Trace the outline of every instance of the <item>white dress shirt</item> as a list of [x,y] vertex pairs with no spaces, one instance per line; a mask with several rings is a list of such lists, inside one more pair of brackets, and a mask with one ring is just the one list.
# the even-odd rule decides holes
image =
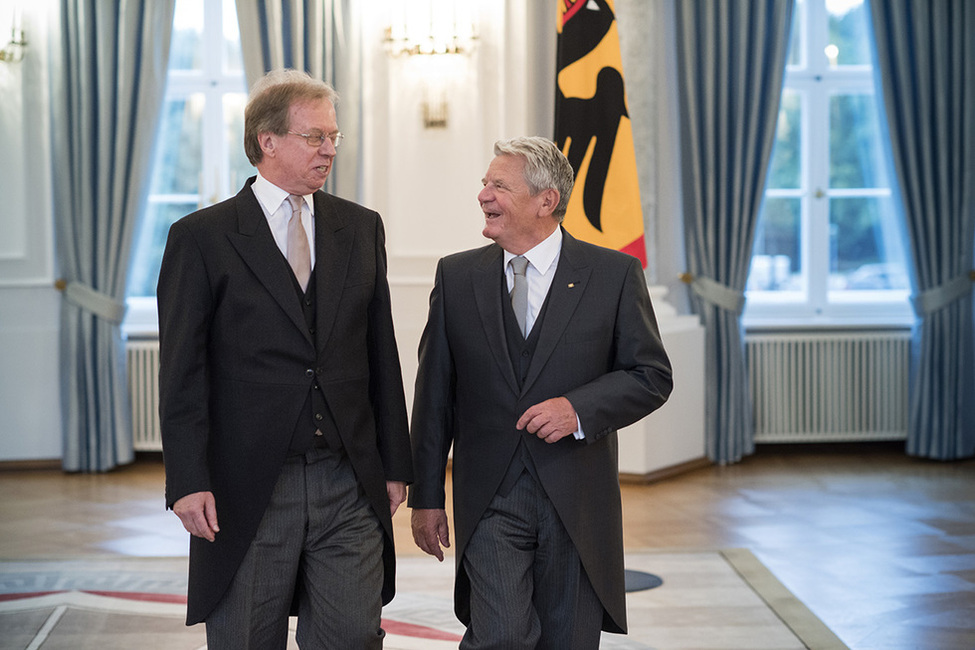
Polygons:
[[[526,279],[528,283],[528,313],[526,319],[526,336],[530,332],[550,290],[558,264],[563,236],[559,226],[551,235],[523,255],[529,262],[526,269]],[[514,282],[514,273],[508,261],[518,256],[504,250],[504,266],[508,292],[512,290]],[[578,440],[584,439],[584,433],[577,413],[577,428],[572,436]]]
[[[561,228],[557,228],[552,234],[523,255],[529,262],[526,269],[526,279],[528,283],[528,312],[526,320],[526,337],[530,332],[547,296],[554,277],[561,249],[562,239]],[[514,273],[508,262],[517,255],[504,250],[504,265],[508,291],[510,293],[513,287],[514,279]]]
[[[258,173],[256,179],[251,187],[264,213],[276,244],[287,259],[287,228],[291,215],[291,208],[288,199],[289,193],[273,184]],[[311,269],[315,267],[314,206],[311,194],[303,196],[304,206],[301,216],[302,226],[305,230],[309,242]]]

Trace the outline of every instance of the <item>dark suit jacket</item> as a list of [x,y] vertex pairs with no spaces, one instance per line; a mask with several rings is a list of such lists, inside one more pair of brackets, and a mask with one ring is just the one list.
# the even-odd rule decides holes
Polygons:
[[[499,486],[521,438],[527,444],[539,478],[580,553],[584,567],[604,607],[604,630],[626,631],[621,505],[618,477],[617,429],[635,422],[664,403],[672,388],[670,365],[662,345],[642,270],[636,258],[583,242],[565,234],[536,349],[523,388],[519,389],[507,348],[502,318],[503,249],[496,245],[448,256],[439,263],[426,327],[422,336],[411,427],[416,481],[410,489],[410,506],[420,508],[444,508],[444,483],[448,452],[453,443],[454,528],[458,573],[455,585],[455,611],[462,622],[469,623],[469,585],[461,563],[470,536]],[[550,445],[515,429],[518,418],[530,406],[558,395],[567,397],[579,415],[586,438],[584,442],[569,437]]]
[[250,187],[252,178],[235,197],[182,218],[170,228],[158,286],[160,345],[160,410],[166,474],[166,507],[189,493],[213,490],[220,529],[215,543],[191,537],[187,624],[203,621],[224,592],[252,540],[275,485],[299,415],[317,378],[329,409],[327,425],[337,431],[361,484],[386,532],[384,603],[394,594],[394,560],[392,527],[385,481],[413,479],[404,393],[392,322],[382,224],[378,213],[320,191],[315,193],[317,313],[315,334],[309,332],[287,261],[276,246],[262,210]]

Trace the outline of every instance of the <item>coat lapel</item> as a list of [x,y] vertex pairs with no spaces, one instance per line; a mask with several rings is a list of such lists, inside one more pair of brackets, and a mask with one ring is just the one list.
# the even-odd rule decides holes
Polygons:
[[238,232],[228,234],[228,238],[238,253],[260,282],[296,325],[308,336],[306,325],[293,283],[291,271],[286,261],[275,243],[264,213],[250,187],[252,181],[249,181],[234,199],[238,221]]
[[583,295],[591,273],[591,269],[577,241],[563,230],[563,241],[555,276],[549,291],[547,311],[542,321],[538,342],[522,390],[522,394],[528,391],[536,380],[562,337]]
[[314,194],[316,232],[315,236],[316,260],[314,272],[316,277],[316,328],[317,350],[324,350],[335,322],[347,275],[354,242],[355,229],[351,227],[348,216],[335,209],[329,195],[319,191]]
[[477,265],[471,272],[472,291],[488,344],[502,373],[514,393],[519,393],[518,384],[508,351],[504,330],[501,283],[503,271],[502,267],[503,251],[499,246],[494,245],[486,248]]

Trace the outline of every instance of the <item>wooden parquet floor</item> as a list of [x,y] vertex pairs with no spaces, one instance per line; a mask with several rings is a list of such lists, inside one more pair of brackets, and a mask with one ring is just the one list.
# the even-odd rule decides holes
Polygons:
[[[650,485],[623,485],[625,541],[626,551],[747,548],[850,648],[895,650],[900,648],[975,649],[975,460],[947,463],[908,458],[899,443],[871,443],[797,446],[766,445],[739,464],[703,468]],[[162,466],[159,457],[149,456],[116,471],[97,475],[70,475],[54,470],[0,470],[0,559],[182,556],[188,541],[176,517],[164,511]],[[404,508],[394,517],[399,555],[420,555],[410,539],[408,510]]]

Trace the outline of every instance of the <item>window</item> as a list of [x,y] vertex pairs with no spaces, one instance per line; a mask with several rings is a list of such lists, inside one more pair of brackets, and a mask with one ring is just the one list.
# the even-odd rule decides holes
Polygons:
[[166,91],[161,116],[147,207],[134,243],[128,291],[129,314],[126,324],[127,331],[146,329],[155,331],[155,293],[161,259],[170,225],[181,217],[203,206],[213,204],[235,193],[254,171],[243,151],[243,113],[246,100],[246,83],[234,0],[177,0],[175,12]]
[[872,38],[868,10],[863,0],[800,0],[796,3],[789,55],[765,199],[759,219],[747,287],[746,324],[801,323],[851,323],[896,324],[910,322],[909,285],[905,247],[892,196],[893,175],[888,171],[871,60]]

